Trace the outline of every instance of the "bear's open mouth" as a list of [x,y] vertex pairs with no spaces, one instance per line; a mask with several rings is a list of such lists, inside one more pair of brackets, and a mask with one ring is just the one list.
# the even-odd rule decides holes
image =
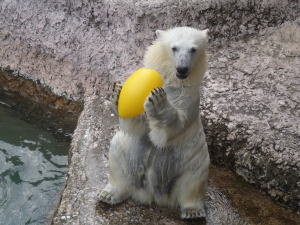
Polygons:
[[183,73],[179,73],[177,72],[176,74],[177,78],[182,79],[186,79],[188,77],[188,73],[182,74]]

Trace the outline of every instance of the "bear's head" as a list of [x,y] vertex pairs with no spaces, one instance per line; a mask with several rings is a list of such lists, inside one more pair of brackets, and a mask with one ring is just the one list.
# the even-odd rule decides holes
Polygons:
[[188,77],[194,69],[193,67],[197,64],[199,60],[207,48],[208,42],[208,29],[204,30],[200,30],[188,27],[177,27],[165,31],[159,30],[156,31],[157,39],[160,43],[162,43],[174,61],[174,65],[176,69],[176,76],[180,79],[184,79]]

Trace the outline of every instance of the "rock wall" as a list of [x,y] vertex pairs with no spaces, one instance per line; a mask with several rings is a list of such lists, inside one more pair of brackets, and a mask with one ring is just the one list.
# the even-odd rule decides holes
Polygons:
[[72,0],[42,1],[38,0],[26,1],[0,1],[0,65],[15,71],[50,88],[56,95],[63,95],[75,100],[83,100],[84,96],[88,96],[100,89],[105,79],[120,79],[127,76],[140,66],[145,47],[153,40],[155,30],[184,25],[210,29],[213,42],[220,43],[224,40],[234,40],[255,34],[267,27],[274,26],[295,18],[298,12],[298,4],[296,0],[281,1],[277,0],[241,0],[203,0],[183,1],[179,0],[167,1],[158,0],[150,1],[120,0]]
[[293,208],[299,211],[300,193],[300,153],[299,149],[300,137],[300,31],[300,20],[292,22],[288,22],[277,28],[265,30],[264,35],[253,38],[246,42],[242,41],[236,41],[221,49],[212,49],[209,68],[209,72],[206,77],[201,104],[201,110],[204,121],[212,158],[215,163],[226,165],[233,169],[246,180],[267,191],[273,198],[284,202]]
[[[26,79],[30,79],[50,89],[53,93],[78,101],[82,101],[103,92],[110,85],[111,81],[122,80],[140,66],[145,47],[150,44],[154,37],[154,30],[183,25],[210,29],[211,41],[210,51],[211,55],[209,70],[205,79],[201,107],[212,158],[215,163],[226,165],[234,170],[247,180],[266,190],[273,198],[284,202],[294,209],[299,210],[300,171],[299,140],[299,39],[299,2],[295,0],[281,1],[277,0],[267,1],[253,0],[249,1],[217,0],[212,1],[200,0],[149,1],[119,0],[89,0],[25,1],[10,0],[12,1],[0,1],[0,66],[13,71]],[[70,178],[76,171],[74,153],[70,160]],[[81,126],[79,131],[88,134],[88,127]],[[67,185],[81,186],[75,182]],[[102,122],[102,114],[97,114]]]

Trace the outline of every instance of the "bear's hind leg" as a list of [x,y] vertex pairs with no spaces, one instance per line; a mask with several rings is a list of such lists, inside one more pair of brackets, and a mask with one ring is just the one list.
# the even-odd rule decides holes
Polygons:
[[206,212],[204,207],[204,203],[203,202],[199,202],[198,205],[195,205],[191,207],[182,208],[181,211],[181,218],[184,219],[191,219],[202,218],[206,218]]
[[127,198],[126,194],[123,193],[118,191],[118,189],[115,189],[109,182],[101,192],[99,196],[99,200],[103,202],[107,203],[111,205],[114,205],[120,203],[125,200],[127,199]]
[[204,198],[207,188],[207,184],[208,170],[203,172],[200,177],[195,175],[191,173],[183,175],[178,182],[177,191],[179,205],[181,209],[181,219],[187,219],[206,218],[206,212],[204,202]]
[[126,136],[124,133],[119,131],[115,135],[112,140],[109,152],[109,182],[102,191],[99,196],[99,200],[113,205],[121,202],[131,196],[132,188],[130,176],[127,159],[128,152],[130,151],[129,147],[130,147]]

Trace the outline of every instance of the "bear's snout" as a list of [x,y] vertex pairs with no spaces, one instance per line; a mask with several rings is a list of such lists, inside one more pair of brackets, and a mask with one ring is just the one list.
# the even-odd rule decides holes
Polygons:
[[188,67],[177,67],[176,69],[177,71],[176,75],[179,79],[183,79],[187,78],[188,74],[188,69],[189,71]]

